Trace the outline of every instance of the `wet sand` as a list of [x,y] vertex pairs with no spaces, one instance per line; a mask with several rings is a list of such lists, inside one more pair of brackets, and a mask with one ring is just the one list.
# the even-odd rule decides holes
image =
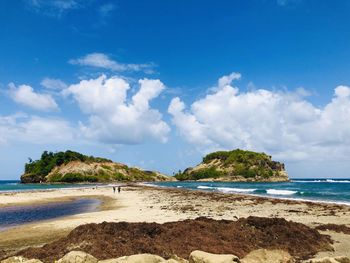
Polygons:
[[[0,207],[19,205],[28,205],[63,200],[67,201],[79,198],[97,198],[103,201],[98,211],[33,223],[28,224],[0,232],[0,254],[9,254],[29,246],[39,246],[67,235],[74,228],[85,223],[118,222],[124,221],[131,222],[154,222],[161,223],[196,218],[202,216],[217,219],[237,220],[239,218],[245,218],[249,216],[277,217],[305,224],[311,227],[315,227],[326,224],[346,225],[350,228],[350,207],[348,206],[286,200],[281,200],[235,194],[228,194],[177,189],[171,189],[142,186],[129,186],[121,188],[123,192],[114,194],[111,187],[100,187],[96,189],[62,189],[42,191],[36,191],[21,193],[0,193]],[[334,241],[334,252],[321,252],[318,256],[328,256],[343,255],[350,256],[350,235],[339,232],[327,230],[319,233],[330,235]]]

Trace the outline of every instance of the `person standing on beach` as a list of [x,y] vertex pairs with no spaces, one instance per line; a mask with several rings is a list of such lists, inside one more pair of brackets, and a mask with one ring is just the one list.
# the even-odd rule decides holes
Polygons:
[[121,191],[121,187],[119,185],[118,187],[118,193],[122,192]]
[[115,193],[116,189],[115,185],[114,187],[113,185],[113,193]]

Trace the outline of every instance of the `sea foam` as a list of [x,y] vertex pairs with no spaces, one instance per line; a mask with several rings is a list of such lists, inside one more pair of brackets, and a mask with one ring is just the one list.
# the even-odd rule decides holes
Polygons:
[[266,190],[267,194],[274,195],[292,195],[297,193],[299,191],[285,190],[269,189]]
[[255,191],[258,189],[253,189],[239,188],[223,187],[219,187],[216,189],[222,192],[227,192],[227,193],[231,192],[246,193],[250,193]]

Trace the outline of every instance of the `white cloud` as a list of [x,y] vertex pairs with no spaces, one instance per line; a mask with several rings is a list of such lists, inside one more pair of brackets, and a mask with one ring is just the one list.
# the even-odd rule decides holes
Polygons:
[[75,65],[87,66],[105,69],[117,72],[130,71],[143,71],[146,73],[153,73],[152,67],[153,69],[154,65],[152,64],[123,64],[111,59],[108,55],[101,53],[90,53],[83,57],[77,59],[73,59],[69,60],[69,63]]
[[221,76],[223,77],[219,78],[218,83],[218,87],[221,88],[222,88],[231,84],[233,80],[239,80],[241,78],[241,74],[239,73],[234,72],[229,75]]
[[348,98],[350,95],[350,91],[349,87],[345,86],[341,86],[343,85],[336,87],[335,91],[335,95],[339,98]]
[[44,78],[41,82],[40,84],[44,87],[48,89],[57,90],[61,90],[67,88],[67,84],[61,80],[60,79]]
[[57,110],[58,106],[52,96],[48,94],[36,93],[31,86],[25,85],[21,85],[17,88],[13,83],[9,83],[9,92],[10,96],[15,102],[37,110],[46,111]]
[[130,85],[123,79],[116,77],[107,78],[103,75],[97,79],[83,80],[79,83],[71,86],[63,92],[66,94],[71,94],[78,103],[83,113],[90,115],[88,124],[81,124],[81,131],[89,138],[93,138],[106,143],[117,144],[135,144],[144,142],[148,138],[152,138],[165,142],[170,129],[166,123],[162,120],[162,116],[158,110],[151,108],[149,104],[151,100],[157,97],[165,88],[162,82],[158,80],[143,79],[139,80],[140,90],[128,100],[127,94],[130,89]]
[[50,118],[44,118],[36,116],[30,116],[26,114],[13,114],[15,115],[3,116],[0,115],[0,145],[15,142],[24,142],[34,144],[46,144],[59,143],[73,141],[74,136],[74,131],[70,124],[64,120],[60,119]]
[[116,8],[116,6],[115,5],[111,3],[106,3],[108,4],[101,5],[98,10],[99,14],[102,18],[105,18],[111,15],[111,14]]
[[346,86],[337,86],[333,99],[325,107],[319,108],[304,99],[306,92],[299,89],[295,93],[277,92],[261,89],[240,93],[238,88],[231,85],[231,81],[240,78],[238,74],[221,77],[215,91],[196,101],[191,106],[187,111],[184,104],[179,98],[173,98],[167,111],[172,115],[172,120],[181,135],[189,142],[204,152],[220,149],[228,149],[241,148],[267,152],[285,160],[305,160],[338,159],[350,155],[350,88]]
[[27,3],[29,7],[42,14],[54,17],[60,17],[66,12],[70,10],[79,9],[85,7],[87,1],[79,0],[26,0]]

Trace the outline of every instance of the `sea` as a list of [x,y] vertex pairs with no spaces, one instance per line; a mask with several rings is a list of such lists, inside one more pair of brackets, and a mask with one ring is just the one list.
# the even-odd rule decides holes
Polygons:
[[86,187],[90,186],[91,188],[91,183],[90,185],[78,184],[21,184],[20,181],[16,180],[0,180],[0,193],[3,192],[16,192],[21,191],[42,190],[47,190],[51,189],[68,188]]
[[[316,179],[293,179],[289,182],[282,182],[266,183],[262,182],[256,183],[224,182],[200,182],[196,181],[184,182],[179,181],[171,182],[158,182],[146,183],[149,185],[174,188],[181,188],[193,190],[197,190],[227,193],[234,193],[245,194],[285,199],[295,199],[299,200],[325,202],[350,205],[350,178],[342,179]],[[76,184],[22,184],[17,180],[0,181],[0,192],[12,192],[38,190],[43,190],[63,188],[92,187],[92,185]]]
[[263,182],[255,183],[227,182],[200,182],[196,181],[186,182],[162,182],[152,183],[148,185],[151,185],[165,187],[190,189],[191,190],[197,190],[227,193],[235,193],[252,195],[282,199],[291,199],[309,201],[341,204],[350,206],[350,179],[316,179],[293,179],[289,182],[281,182],[267,183]]

